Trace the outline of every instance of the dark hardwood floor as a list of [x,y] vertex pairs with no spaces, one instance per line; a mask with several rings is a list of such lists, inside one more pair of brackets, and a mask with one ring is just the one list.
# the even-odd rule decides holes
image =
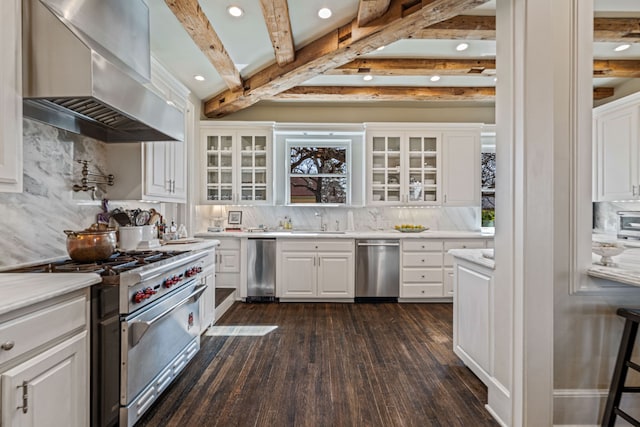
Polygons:
[[264,336],[204,336],[201,351],[182,374],[137,425],[142,426],[335,426],[497,426],[485,409],[486,388],[452,352],[452,304],[371,304],[291,303],[253,304],[235,303],[216,325],[275,325],[276,329]]

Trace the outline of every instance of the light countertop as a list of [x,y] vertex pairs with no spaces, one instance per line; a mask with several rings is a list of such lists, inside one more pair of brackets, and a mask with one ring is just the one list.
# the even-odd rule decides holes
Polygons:
[[68,293],[91,286],[93,284],[101,282],[100,275],[93,273],[0,273],[0,315]]
[[592,258],[593,262],[592,267],[587,270],[589,276],[605,279],[635,286],[640,286],[640,248],[628,248],[621,254],[611,258],[616,265],[608,266],[604,266],[599,264],[601,257],[597,255],[593,254]]
[[452,249],[447,252],[456,258],[468,261],[481,266],[491,269],[495,269],[495,262],[493,258],[494,250],[492,249]]
[[483,233],[479,231],[462,231],[428,230],[417,233],[405,233],[393,230],[383,231],[368,231],[324,232],[314,231],[294,230],[292,231],[243,232],[203,232],[194,234],[196,237],[207,238],[239,237],[266,238],[319,238],[342,239],[394,239],[423,238],[444,239],[448,238],[457,239],[474,239],[479,238],[484,239],[493,238],[494,234]]

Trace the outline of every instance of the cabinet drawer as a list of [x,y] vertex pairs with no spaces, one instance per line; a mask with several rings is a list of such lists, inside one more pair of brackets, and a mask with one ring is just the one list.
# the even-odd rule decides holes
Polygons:
[[403,284],[401,290],[401,297],[406,298],[418,298],[439,297],[443,297],[443,287],[441,282],[437,284],[422,284],[418,285],[408,284]]
[[441,267],[443,262],[441,251],[436,253],[403,253],[402,257],[403,263],[403,267]]
[[436,269],[403,269],[403,274],[402,279],[404,283],[423,283],[434,282],[441,283],[443,280],[443,273],[442,269]]
[[448,250],[453,249],[477,249],[485,247],[485,240],[477,240],[475,241],[450,241],[444,243],[445,248],[444,261],[444,265],[449,267],[453,265],[453,256],[447,253]]
[[403,251],[417,251],[421,252],[426,251],[443,251],[443,241],[425,240],[420,240],[404,239],[403,242]]
[[240,249],[240,239],[238,238],[218,238],[216,237],[220,242],[218,249]]
[[479,239],[478,240],[468,241],[444,241],[444,248],[445,252],[451,249],[470,249],[485,248],[485,240]]
[[316,240],[284,240],[281,245],[281,250],[286,251],[292,251],[313,252],[317,251],[332,252],[352,252],[354,249],[354,241],[350,239],[340,240],[335,240],[320,239]]
[[19,317],[0,324],[0,344],[14,342],[13,348],[9,350],[0,350],[0,365],[5,362],[63,335],[87,325],[87,309],[85,296],[81,296],[76,298],[59,303]]

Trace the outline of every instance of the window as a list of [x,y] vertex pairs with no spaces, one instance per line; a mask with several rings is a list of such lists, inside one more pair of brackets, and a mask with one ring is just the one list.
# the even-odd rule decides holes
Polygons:
[[493,135],[493,141],[487,142],[483,140],[481,158],[482,163],[481,166],[481,194],[482,198],[481,203],[481,227],[495,227],[495,182],[496,164],[495,141],[495,135]]
[[351,140],[287,140],[288,170],[287,174],[288,188],[288,204],[348,204],[350,199],[350,154]]

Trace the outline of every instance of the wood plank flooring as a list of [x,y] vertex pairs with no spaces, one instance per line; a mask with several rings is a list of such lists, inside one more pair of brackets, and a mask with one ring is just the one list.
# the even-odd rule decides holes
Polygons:
[[485,409],[486,387],[457,359],[452,350],[452,304],[374,304],[288,303],[255,304],[235,303],[216,325],[274,325],[278,328],[264,336],[204,336],[201,351],[178,379],[140,421],[138,426],[386,426],[497,426]]

